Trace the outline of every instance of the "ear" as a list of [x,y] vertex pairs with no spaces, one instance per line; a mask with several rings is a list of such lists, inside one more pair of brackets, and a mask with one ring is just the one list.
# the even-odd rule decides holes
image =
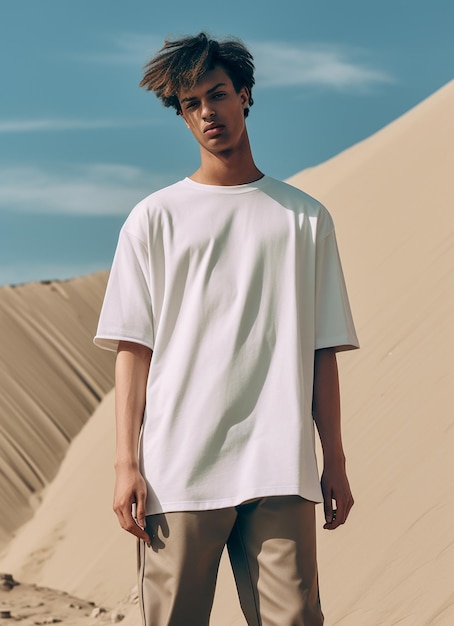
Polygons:
[[243,87],[240,92],[240,98],[243,108],[244,109],[248,107],[249,105],[249,90],[247,87]]

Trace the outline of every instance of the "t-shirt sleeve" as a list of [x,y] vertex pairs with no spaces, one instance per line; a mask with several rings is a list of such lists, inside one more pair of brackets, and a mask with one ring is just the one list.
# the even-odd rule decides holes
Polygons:
[[98,324],[97,332],[93,342],[98,346],[108,350],[116,350],[120,340],[139,343],[153,349],[154,345],[154,336],[153,313],[151,293],[149,256],[146,244],[126,230],[122,229],[112,265]]
[[360,348],[353,321],[343,273],[334,228],[317,243],[316,262],[315,307],[315,349],[328,348],[334,348],[338,351]]

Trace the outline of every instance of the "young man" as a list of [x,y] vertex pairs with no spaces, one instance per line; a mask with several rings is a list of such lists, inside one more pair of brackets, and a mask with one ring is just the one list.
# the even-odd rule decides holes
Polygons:
[[[203,34],[167,43],[148,64],[141,85],[156,93],[166,106],[174,107],[200,146],[201,165],[190,177],[148,196],[134,208],[122,228],[95,340],[100,347],[116,350],[116,407],[117,441],[114,509],[123,528],[139,538],[139,588],[145,626],[206,626],[209,621],[219,561],[224,547],[228,548],[243,611],[249,626],[318,626],[324,623],[319,601],[315,544],[314,502],[324,500],[326,529],[334,529],[345,522],[353,502],[347,477],[341,438],[338,378],[335,351],[358,347],[340,265],[332,220],[324,206],[301,191],[261,174],[252,157],[245,121],[252,103],[253,59],[240,41],[212,41]],[[314,419],[322,442],[324,465],[320,489],[314,446]]]

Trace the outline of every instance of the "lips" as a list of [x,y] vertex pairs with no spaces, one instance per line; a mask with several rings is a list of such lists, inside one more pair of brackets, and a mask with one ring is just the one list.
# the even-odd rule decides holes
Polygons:
[[203,133],[209,135],[214,135],[218,134],[222,131],[224,127],[222,124],[216,123],[212,123],[210,124],[209,124],[204,128]]

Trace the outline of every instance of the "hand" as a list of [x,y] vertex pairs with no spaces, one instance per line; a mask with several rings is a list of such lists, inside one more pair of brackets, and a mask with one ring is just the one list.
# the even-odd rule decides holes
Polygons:
[[325,466],[322,476],[321,484],[324,501],[324,510],[326,522],[322,528],[332,530],[345,523],[354,502],[346,473],[344,464],[333,466]]
[[[118,518],[120,524],[122,528],[138,538],[142,539],[145,543],[150,544],[150,538],[145,529],[145,505],[147,493],[146,482],[137,468],[131,468],[117,467],[116,482],[115,487],[113,508]],[[135,518],[133,515],[133,505],[135,505]]]

